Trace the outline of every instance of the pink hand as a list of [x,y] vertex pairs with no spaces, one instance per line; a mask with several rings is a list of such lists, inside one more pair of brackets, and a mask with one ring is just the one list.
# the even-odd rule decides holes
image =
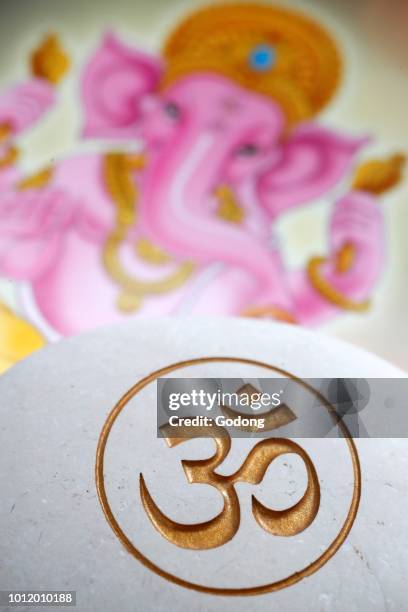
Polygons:
[[0,94],[0,124],[9,127],[13,135],[21,132],[30,127],[42,117],[55,103],[55,92],[50,84],[41,79],[32,79],[22,84],[16,85],[7,91]]
[[[330,224],[330,257],[326,271],[330,279],[338,289],[348,296],[356,299],[368,296],[377,281],[384,265],[385,255],[384,224],[382,212],[375,198],[367,193],[355,191],[348,194],[336,203],[335,209]],[[353,253],[348,269],[342,271],[338,265],[338,255],[345,245],[352,245]]]
[[61,238],[68,229],[74,218],[75,212],[74,203],[68,200],[65,194],[54,189],[47,191],[31,191],[16,193],[11,192],[0,196],[0,274],[16,279],[32,279],[39,276],[54,261],[61,242]]

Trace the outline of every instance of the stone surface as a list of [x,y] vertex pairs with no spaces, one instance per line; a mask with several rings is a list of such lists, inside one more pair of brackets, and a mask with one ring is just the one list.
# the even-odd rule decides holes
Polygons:
[[[76,589],[78,610],[144,610],[262,610],[377,611],[403,609],[406,601],[404,579],[408,561],[403,513],[407,503],[406,477],[408,462],[406,440],[357,440],[363,479],[361,506],[349,537],[332,559],[313,575],[281,591],[249,598],[223,597],[194,592],[168,582],[139,563],[122,546],[105,519],[96,493],[94,471],[96,447],[104,421],[117,400],[140,378],[158,368],[185,359],[207,356],[235,356],[265,361],[303,377],[345,376],[392,377],[405,374],[374,356],[333,339],[290,326],[241,320],[179,320],[161,319],[110,328],[47,347],[0,378],[0,589]],[[305,440],[300,442],[313,460],[320,479],[322,496],[319,513],[310,527],[296,536],[286,538],[268,535],[253,521],[250,504],[252,492],[265,504],[279,509],[290,506],[302,496],[306,481],[302,462],[294,455],[283,456],[271,465],[262,483],[256,487],[242,483],[236,486],[241,508],[241,526],[235,537],[223,547],[194,552],[174,546],[155,532],[140,503],[138,485],[139,471],[143,473],[152,496],[165,514],[180,522],[199,522],[213,517],[223,507],[218,493],[207,485],[188,485],[179,460],[207,457],[213,453],[211,440],[192,440],[170,449],[156,436],[155,385],[150,385],[128,404],[113,426],[106,449],[105,478],[108,500],[122,529],[143,554],[164,569],[184,579],[214,587],[245,587],[278,580],[304,567],[323,552],[337,534],[346,515],[352,492],[351,460],[343,440]],[[175,376],[261,377],[270,375],[259,368],[216,363],[176,371]],[[228,475],[240,466],[254,442],[250,440],[233,440],[232,451],[218,471]]]

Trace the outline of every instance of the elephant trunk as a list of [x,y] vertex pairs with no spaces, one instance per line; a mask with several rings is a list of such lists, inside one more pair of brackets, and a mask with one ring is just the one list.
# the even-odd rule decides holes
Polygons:
[[198,138],[186,137],[179,139],[176,146],[172,151],[162,155],[153,163],[146,181],[142,209],[142,215],[147,229],[153,238],[176,255],[197,260],[203,264],[222,262],[246,272],[253,281],[255,295],[252,299],[290,309],[279,252],[274,251],[243,227],[223,222],[214,215],[212,196],[216,187],[221,181],[221,172],[232,145],[227,138],[221,138],[214,133],[202,132]]

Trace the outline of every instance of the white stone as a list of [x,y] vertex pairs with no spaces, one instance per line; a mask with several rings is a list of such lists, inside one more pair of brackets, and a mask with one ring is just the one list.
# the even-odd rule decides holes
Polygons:
[[[292,326],[241,320],[160,319],[113,327],[47,347],[0,378],[0,550],[0,589],[77,590],[77,610],[113,611],[256,610],[370,611],[403,610],[406,604],[405,574],[408,566],[405,519],[408,495],[406,485],[408,456],[406,440],[395,439],[357,440],[363,479],[361,506],[348,539],[326,565],[309,577],[283,590],[255,597],[221,597],[188,590],[164,580],[127,553],[105,519],[96,493],[94,472],[96,448],[101,429],[113,405],[137,380],[161,367],[181,360],[206,356],[233,356],[260,360],[288,370],[299,377],[399,377],[405,374],[374,356],[333,339]],[[306,481],[302,463],[297,457],[289,454],[273,462],[260,486],[236,485],[241,507],[241,526],[235,537],[221,548],[194,552],[174,546],[155,532],[140,503],[138,484],[139,472],[143,472],[151,494],[163,512],[178,522],[197,522],[210,519],[223,508],[218,492],[207,485],[188,485],[179,462],[183,458],[205,458],[212,454],[211,440],[192,440],[170,449],[156,436],[155,385],[149,386],[133,399],[117,418],[108,441],[105,460],[105,477],[108,499],[122,529],[143,554],[164,569],[184,579],[214,587],[244,587],[275,581],[301,569],[324,551],[340,529],[350,501],[352,489],[351,461],[343,440],[301,440],[319,474],[322,495],[319,513],[310,527],[295,537],[284,538],[268,535],[253,520],[250,504],[252,492],[266,505],[284,509],[300,498]],[[182,369],[172,375],[242,377],[269,376],[261,369],[217,363]],[[228,475],[240,466],[254,441],[233,439],[231,453],[218,471]]]

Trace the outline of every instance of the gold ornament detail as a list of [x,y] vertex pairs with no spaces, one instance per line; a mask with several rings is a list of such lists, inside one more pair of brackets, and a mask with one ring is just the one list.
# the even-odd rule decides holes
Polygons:
[[129,162],[129,158],[126,154],[118,152],[106,154],[103,163],[103,173],[106,187],[116,207],[116,226],[126,228],[135,223],[136,217],[136,203],[138,195],[135,181],[131,173],[133,167]]
[[180,263],[176,270],[163,279],[151,281],[144,281],[136,278],[126,271],[121,261],[120,250],[127,238],[129,228],[136,222],[136,205],[138,197],[138,193],[135,180],[132,174],[136,168],[143,168],[143,156],[139,156],[138,163],[136,157],[120,153],[110,153],[105,156],[103,169],[106,188],[116,207],[116,220],[115,227],[108,236],[103,246],[102,255],[103,264],[110,278],[121,287],[121,292],[118,298],[117,306],[122,312],[129,313],[137,311],[141,306],[146,295],[157,295],[171,291],[183,285],[194,271],[194,264],[187,261]]
[[137,242],[136,247],[136,252],[139,257],[145,261],[151,264],[156,265],[161,265],[167,263],[171,260],[170,256],[166,253],[159,247],[153,244],[149,240],[142,238]]
[[340,308],[356,312],[366,312],[370,307],[370,300],[365,300],[361,302],[357,302],[345,296],[330,284],[321,274],[320,270],[327,260],[325,257],[314,257],[310,259],[307,268],[307,273],[310,281],[315,290],[328,301]]
[[226,221],[237,224],[241,224],[243,222],[245,214],[243,209],[235,197],[231,189],[227,186],[221,186],[216,189],[215,195],[218,201],[217,216]]
[[242,312],[241,316],[245,317],[254,318],[270,318],[279,321],[291,324],[297,324],[297,321],[294,315],[288,311],[287,311],[282,308],[268,305],[262,306],[255,306],[249,307]]
[[365,162],[359,166],[355,173],[353,184],[353,189],[367,192],[379,195],[391,189],[395,186],[399,184],[402,179],[402,172],[407,158],[401,154],[397,154],[385,159],[375,159]]
[[127,165],[130,170],[139,171],[144,170],[147,164],[147,162],[146,155],[142,153],[137,153],[135,154],[128,154],[127,159]]
[[[289,126],[313,116],[325,106],[334,94],[341,76],[341,57],[334,41],[329,33],[314,20],[297,12],[263,4],[244,4],[217,5],[198,10],[180,24],[167,40],[163,52],[167,67],[162,80],[162,87],[166,88],[180,78],[199,72],[215,73],[233,80],[240,86],[271,98],[279,104],[286,116]],[[251,52],[260,47],[273,49],[273,65],[259,70],[251,64]]]
[[51,180],[53,176],[53,166],[49,166],[38,172],[19,181],[16,186],[19,191],[27,190],[32,189],[40,189],[48,185]]
[[121,312],[130,314],[140,309],[142,305],[143,301],[138,295],[125,291],[119,295],[116,302],[116,306]]
[[7,141],[12,134],[12,126],[8,123],[0,123],[0,142]]
[[3,168],[14,165],[18,159],[20,155],[20,152],[18,148],[14,146],[9,146],[5,152],[5,153],[1,159],[0,157],[0,169]]
[[347,243],[336,253],[335,262],[335,266],[336,272],[343,273],[347,272],[352,266],[355,260],[356,254],[356,250],[353,244]]
[[58,84],[62,79],[70,67],[70,61],[68,56],[62,47],[56,34],[49,34],[43,41],[39,47],[33,52],[30,59],[31,67],[31,71],[34,76],[45,79],[54,85]]

